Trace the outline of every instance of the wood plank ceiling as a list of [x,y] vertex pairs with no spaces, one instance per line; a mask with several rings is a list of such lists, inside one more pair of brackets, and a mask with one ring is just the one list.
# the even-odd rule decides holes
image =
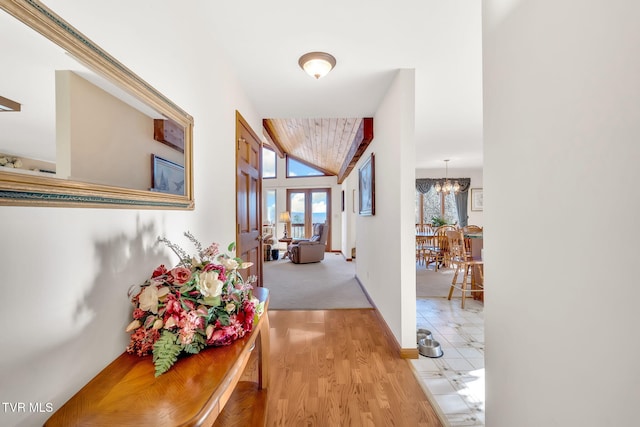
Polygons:
[[373,138],[373,118],[313,118],[309,119],[263,119],[264,133],[269,143],[281,157],[286,155],[316,168],[329,175],[337,175],[339,184],[347,177],[354,166]]

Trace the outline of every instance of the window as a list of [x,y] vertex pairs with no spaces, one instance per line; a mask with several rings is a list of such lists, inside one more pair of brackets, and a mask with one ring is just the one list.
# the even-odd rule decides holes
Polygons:
[[321,189],[287,189],[287,209],[290,213],[291,217],[291,231],[290,235],[294,238],[309,238],[312,234],[314,223],[330,223],[330,201],[331,191],[326,187]]
[[266,190],[264,194],[263,224],[267,224],[271,225],[275,224],[276,220],[276,189]]
[[433,216],[444,217],[447,223],[454,224],[459,222],[458,212],[454,194],[452,193],[445,195],[441,193],[437,193],[432,187],[425,195],[416,190],[416,223],[431,223]]
[[262,160],[263,178],[269,179],[276,178],[276,152],[263,146],[262,151]]
[[325,176],[325,173],[313,167],[302,162],[289,157],[287,157],[287,178],[296,177],[304,177],[321,176]]

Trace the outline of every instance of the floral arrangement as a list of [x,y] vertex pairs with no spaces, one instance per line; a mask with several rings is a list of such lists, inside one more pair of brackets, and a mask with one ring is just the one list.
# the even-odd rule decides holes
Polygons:
[[126,352],[143,356],[153,353],[156,378],[171,368],[181,353],[196,354],[207,346],[228,345],[251,331],[254,323],[263,312],[263,305],[251,293],[256,276],[249,277],[245,282],[238,270],[246,269],[252,265],[230,255],[235,249],[235,244],[228,245],[228,253],[220,253],[218,244],[214,243],[206,248],[188,232],[184,234],[195,246],[198,256],[190,256],[181,248],[165,238],[158,239],[169,247],[181,260],[175,268],[168,269],[163,265],[157,267],[143,285],[131,287],[129,294],[133,307],[133,320],[125,329],[132,334]]
[[0,155],[0,166],[6,167],[9,168],[21,168],[22,166],[22,162],[19,158],[5,155]]

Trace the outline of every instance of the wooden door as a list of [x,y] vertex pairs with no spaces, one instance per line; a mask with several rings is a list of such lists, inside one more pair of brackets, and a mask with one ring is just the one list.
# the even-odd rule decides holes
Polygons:
[[257,286],[262,286],[262,269],[263,263],[261,235],[261,211],[262,207],[261,198],[261,177],[262,173],[261,166],[261,141],[240,114],[236,111],[236,129],[237,151],[236,159],[237,171],[236,184],[237,200],[236,204],[237,230],[236,239],[237,245],[236,254],[245,261],[253,262],[253,266],[247,271],[243,272],[243,277],[257,276]]

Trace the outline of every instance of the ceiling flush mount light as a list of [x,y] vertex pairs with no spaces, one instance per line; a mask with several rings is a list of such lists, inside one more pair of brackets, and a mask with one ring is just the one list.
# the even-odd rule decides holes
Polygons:
[[435,191],[438,193],[443,192],[441,193],[447,194],[452,193],[457,194],[460,190],[460,185],[456,179],[453,184],[449,181],[448,176],[448,165],[449,159],[444,160],[446,169],[445,175],[445,179],[443,183],[437,182],[434,186]]
[[326,52],[309,52],[300,57],[299,62],[300,67],[308,74],[318,79],[326,75],[336,66],[336,58]]
[[0,111],[21,111],[21,104],[6,98],[0,96]]

